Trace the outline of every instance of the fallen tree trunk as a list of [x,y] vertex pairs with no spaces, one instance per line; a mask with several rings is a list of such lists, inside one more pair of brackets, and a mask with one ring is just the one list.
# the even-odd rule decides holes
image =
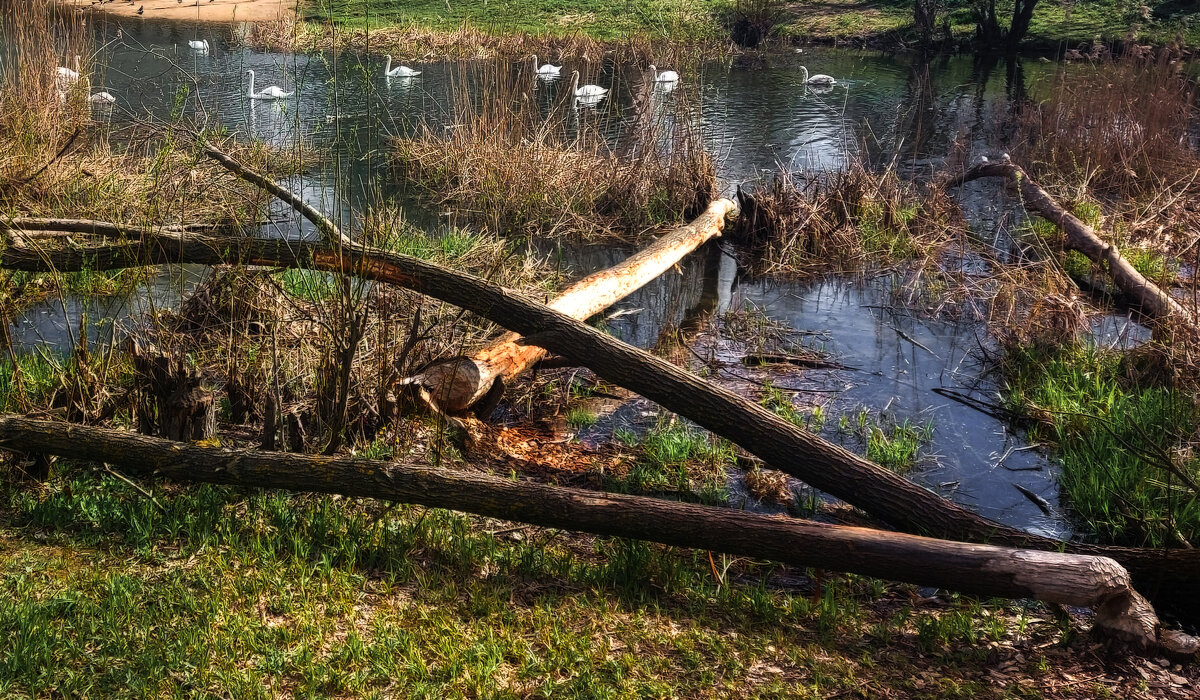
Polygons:
[[1011,162],[1007,157],[1000,161],[985,161],[969,169],[966,173],[947,182],[947,187],[955,187],[983,177],[1002,177],[1013,181],[1017,186],[1026,208],[1054,223],[1064,234],[1066,247],[1081,253],[1097,264],[1106,266],[1115,284],[1127,295],[1136,301],[1148,314],[1160,318],[1173,317],[1192,323],[1191,315],[1165,291],[1139,273],[1120,253],[1116,246],[1103,241],[1093,229],[1056,202],[1050,194],[1031,179],[1021,167]]
[[[668,232],[651,245],[614,266],[581,279],[548,303],[549,308],[575,319],[586,320],[637,290],[672,267],[682,258],[706,242],[721,235],[726,217],[738,208],[730,199],[718,199],[711,203],[703,214],[690,223]],[[490,399],[478,411],[484,418],[500,399],[500,391],[492,391],[494,384],[521,373],[540,360],[546,353],[540,346],[519,344],[520,335],[510,333],[470,357],[459,357],[436,363],[406,381],[424,386],[439,409],[451,413],[458,413],[469,409],[486,396]]]
[[999,524],[973,512],[780,418],[765,408],[533,300],[480,279],[415,258],[352,246],[341,248],[291,241],[238,238],[213,238],[169,232],[144,236],[121,244],[41,250],[5,247],[0,252],[0,268],[30,271],[104,270],[142,265],[176,263],[227,264],[298,267],[334,272],[401,286],[465,308],[525,336],[526,340],[592,369],[601,378],[634,391],[736,443],[770,465],[899,528],[932,536],[1051,551],[1061,550],[1112,557],[1130,571],[1139,590],[1157,602],[1170,597],[1172,604],[1196,618],[1200,595],[1200,550],[1149,550],[1062,542]]
[[[444,508],[539,525],[769,559],[800,566],[847,572],[991,596],[1027,598],[1097,609],[1096,627],[1146,646],[1158,645],[1160,625],[1153,609],[1133,588],[1127,571],[1107,557],[1023,550],[947,541],[857,527],[838,526],[644,497],[590,491],[436,468],[345,457],[336,458],[198,446],[144,436],[126,431],[9,416],[0,416],[0,447],[118,465],[130,473],[181,480],[340,494]],[[1179,642],[1169,635],[1163,640],[1175,647]]]

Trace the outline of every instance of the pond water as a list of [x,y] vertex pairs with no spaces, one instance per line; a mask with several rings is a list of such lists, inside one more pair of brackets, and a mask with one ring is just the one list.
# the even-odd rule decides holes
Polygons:
[[[486,92],[486,78],[500,70],[529,71],[529,93],[545,111],[568,101],[569,77],[553,82],[534,81],[529,63],[409,63],[422,74],[412,79],[384,78],[382,59],[355,55],[293,55],[244,49],[229,28],[139,20],[99,25],[99,69],[92,86],[117,96],[117,106],[98,115],[116,132],[137,121],[166,122],[180,118],[287,149],[302,144],[321,154],[318,164],[286,183],[314,205],[349,225],[376,201],[400,200],[411,219],[435,224],[449,221],[440,212],[424,210],[387,171],[386,140],[423,123],[451,126],[455,85]],[[703,129],[724,193],[778,169],[837,170],[856,157],[918,175],[933,173],[957,144],[976,157],[1001,140],[995,128],[1014,98],[1042,90],[1052,79],[1057,66],[1035,61],[1009,64],[961,55],[920,62],[909,56],[814,48],[803,53],[711,63],[684,74],[685,84],[675,91],[654,90],[648,73],[605,64],[577,65],[587,82],[613,87],[608,99],[570,113],[596,123],[617,143],[637,106],[689,97],[689,118]],[[754,304],[770,317],[828,336],[827,349],[857,372],[805,372],[806,379],[837,383],[834,412],[860,405],[934,427],[931,447],[914,479],[1003,522],[1058,536],[1068,531],[1059,509],[1052,465],[998,421],[932,391],[978,385],[978,369],[968,357],[981,341],[982,328],[974,321],[930,320],[885,310],[890,282],[830,280],[813,284],[743,282],[731,258],[711,247],[619,304],[629,312],[610,324],[619,335],[640,346],[654,345],[663,329],[710,312]],[[123,322],[135,323],[149,308],[172,305],[197,282],[194,274],[167,273],[128,299],[51,301],[32,307],[13,323],[18,344],[69,348],[81,313],[106,321],[89,325],[95,341]],[[975,183],[963,188],[963,204],[982,239],[991,241],[1012,220],[994,185]],[[629,251],[586,246],[557,251],[578,276],[611,265]],[[283,205],[272,205],[270,235],[307,238],[315,233]],[[276,102],[247,99],[247,70],[255,72],[255,90],[276,84],[296,95]],[[802,84],[799,65],[837,77],[839,86],[818,92]],[[1014,487],[1014,482],[1044,497],[1054,513],[1048,517]],[[212,49],[202,53],[187,48],[194,39],[207,39]]]

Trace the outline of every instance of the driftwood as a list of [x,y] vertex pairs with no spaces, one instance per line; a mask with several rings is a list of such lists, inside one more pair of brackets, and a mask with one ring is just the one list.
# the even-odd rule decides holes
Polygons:
[[[690,223],[668,232],[652,244],[616,265],[583,278],[548,303],[549,308],[572,318],[586,320],[632,293],[674,266],[679,260],[706,242],[721,235],[726,217],[738,209],[730,199],[718,199],[711,203],[703,214]],[[405,382],[423,386],[438,408],[449,413],[460,413],[486,399],[477,412],[484,418],[500,399],[501,391],[492,391],[494,385],[527,370],[545,355],[545,349],[534,345],[521,345],[519,334],[509,333],[472,356],[455,358],[433,364]]]
[[[991,596],[1029,598],[1096,609],[1096,628],[1148,647],[1160,645],[1160,627],[1153,608],[1133,589],[1128,573],[1110,558],[967,544],[857,527],[839,526],[644,497],[589,491],[444,469],[345,457],[334,458],[198,446],[143,436],[126,431],[9,416],[0,416],[0,447],[119,465],[126,471],[151,477],[368,497],[450,509],[521,522],[774,560],[795,565],[847,572]],[[1187,639],[1169,635],[1161,639],[1173,650],[1188,653]]]
[[1129,570],[1139,591],[1156,601],[1166,601],[1195,615],[1200,598],[1200,550],[1150,550],[1063,542],[999,524],[973,512],[780,418],[765,408],[533,300],[475,277],[415,258],[353,246],[339,248],[302,242],[243,238],[216,238],[168,232],[115,244],[36,251],[11,247],[0,248],[0,268],[30,271],[101,270],[152,264],[194,263],[300,267],[345,274],[408,288],[469,310],[524,336],[527,341],[590,368],[601,378],[642,395],[741,446],[770,465],[906,531],[952,539],[1042,550],[1111,556]]
[[352,239],[340,230],[338,226],[313,207],[305,202],[297,195],[266,177],[249,169],[230,156],[210,144],[201,142],[202,147],[206,154],[219,164],[239,177],[255,185],[285,202],[315,225],[329,245],[349,245],[353,243]]
[[1106,266],[1115,284],[1149,314],[1159,318],[1171,317],[1193,323],[1191,315],[1168,293],[1143,276],[1120,253],[1116,246],[1103,241],[1093,229],[1056,202],[1052,196],[1029,177],[1021,167],[1013,163],[1006,156],[1000,161],[985,161],[976,165],[963,174],[948,181],[945,186],[954,187],[984,177],[1002,177],[1013,181],[1017,186],[1026,208],[1054,223],[1064,234],[1066,247],[1078,251],[1096,263]]

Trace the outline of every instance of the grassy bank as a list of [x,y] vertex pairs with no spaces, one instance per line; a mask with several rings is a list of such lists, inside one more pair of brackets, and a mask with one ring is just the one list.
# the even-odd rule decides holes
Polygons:
[[803,572],[764,563],[612,539],[583,537],[416,507],[388,508],[377,502],[212,488],[156,486],[153,501],[108,474],[70,468],[40,491],[0,486],[0,622],[0,695],[92,694],[136,697],[277,696],[344,697],[924,697],[1184,697],[1190,670],[1095,658],[1087,643],[1040,606],[924,597],[914,589],[855,577],[828,578],[818,595]]
[[[848,43],[891,46],[916,40],[910,0],[636,0],[590,0],[569,7],[547,0],[490,3],[479,0],[446,3],[441,0],[368,0],[344,4],[329,0],[300,0],[299,16],[311,25],[334,25],[346,30],[376,29],[405,30],[410,37],[425,36],[421,43],[440,54],[438,36],[447,37],[468,29],[486,38],[527,34],[541,42],[571,37],[618,44],[637,36],[649,41],[728,43],[731,35],[737,34],[739,21],[748,22],[770,36],[789,42]],[[1160,0],[1156,2],[1043,0],[1037,8],[1026,41],[1033,48],[1073,47],[1098,37],[1105,42],[1124,40],[1161,45],[1179,41],[1190,47],[1200,46],[1200,9],[1180,0]],[[975,25],[968,1],[950,0],[939,24],[939,35],[966,46],[974,35]],[[479,37],[475,43],[490,46],[489,53],[500,51],[500,44]],[[722,46],[711,45],[709,51],[722,50]]]

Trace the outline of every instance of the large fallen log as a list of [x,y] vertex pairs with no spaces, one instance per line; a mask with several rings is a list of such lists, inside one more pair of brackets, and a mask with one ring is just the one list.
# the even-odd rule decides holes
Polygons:
[[1081,253],[1097,264],[1106,266],[1115,284],[1149,314],[1159,318],[1169,317],[1194,322],[1189,313],[1165,291],[1139,273],[1120,253],[1116,246],[1106,242],[1090,227],[1059,204],[1046,190],[1041,187],[1019,166],[1013,163],[1006,155],[1002,160],[981,162],[946,183],[946,187],[957,187],[967,182],[986,177],[1003,177],[1016,184],[1026,208],[1052,222],[1063,232],[1065,247]]
[[36,250],[7,246],[0,250],[0,268],[29,271],[103,270],[143,265],[176,263],[223,264],[299,267],[345,274],[408,288],[474,312],[525,337],[527,341],[593,369],[601,378],[636,392],[730,440],[768,464],[903,530],[939,537],[1034,549],[1110,556],[1129,570],[1139,591],[1155,601],[1166,600],[1200,620],[1200,550],[1149,550],[1062,542],[998,524],[784,420],[763,407],[531,299],[468,274],[447,269],[420,259],[351,246],[337,248],[303,242],[241,238],[217,238],[167,232],[144,235],[124,243]]
[[[637,290],[672,267],[683,257],[711,239],[720,236],[727,216],[737,210],[736,204],[727,198],[712,201],[704,213],[688,224],[669,231],[652,244],[614,266],[581,279],[548,303],[549,308],[576,319],[586,320]],[[501,395],[492,386],[528,369],[545,355],[545,350],[535,345],[519,344],[519,334],[509,333],[470,357],[453,358],[433,364],[406,381],[423,385],[439,409],[451,413],[466,411],[486,396],[490,399],[479,411],[482,417],[491,412]]]
[[520,522],[774,560],[790,564],[858,574],[991,596],[1026,598],[1096,609],[1096,628],[1149,647],[1164,642],[1173,650],[1188,651],[1175,634],[1162,635],[1153,607],[1134,590],[1127,571],[1107,557],[1025,550],[954,542],[864,528],[840,526],[644,497],[596,492],[437,468],[345,457],[335,458],[199,446],[144,436],[127,431],[0,415],[0,447],[120,466],[124,471],[150,477],[365,497],[451,509]]

